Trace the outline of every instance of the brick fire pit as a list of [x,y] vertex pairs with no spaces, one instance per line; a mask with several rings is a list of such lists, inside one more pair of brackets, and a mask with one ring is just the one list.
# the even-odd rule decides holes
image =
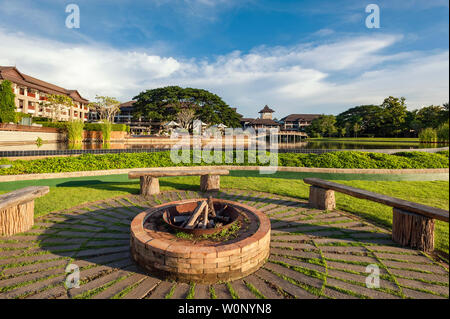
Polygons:
[[235,202],[218,199],[214,199],[214,204],[227,205],[240,214],[239,227],[234,227],[225,238],[220,235],[227,234],[224,230],[215,235],[205,236],[184,235],[170,227],[163,220],[164,212],[176,210],[182,211],[188,207],[194,207],[198,203],[208,199],[200,198],[172,202],[154,207],[136,216],[131,224],[131,252],[135,261],[146,270],[165,279],[172,279],[183,282],[214,283],[221,281],[230,281],[246,277],[261,267],[269,257],[270,243],[270,221],[268,217],[254,208]]

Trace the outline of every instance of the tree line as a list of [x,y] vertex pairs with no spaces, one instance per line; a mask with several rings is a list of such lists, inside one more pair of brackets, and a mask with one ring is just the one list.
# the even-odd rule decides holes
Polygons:
[[447,102],[440,106],[432,105],[411,111],[407,110],[405,97],[398,98],[390,96],[384,100],[381,105],[364,105],[353,107],[343,112],[336,116],[332,115],[322,115],[312,121],[311,125],[306,128],[308,135],[312,137],[416,137],[424,130],[428,128],[437,129],[449,122],[449,106]]

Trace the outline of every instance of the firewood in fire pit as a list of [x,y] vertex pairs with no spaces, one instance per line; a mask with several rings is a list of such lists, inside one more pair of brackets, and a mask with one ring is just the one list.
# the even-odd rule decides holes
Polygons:
[[216,218],[215,219],[222,222],[226,223],[229,222],[230,218],[231,217],[225,216],[216,216]]
[[213,202],[211,195],[208,199],[208,203],[209,211],[212,217],[216,217],[216,214]]
[[216,216],[220,216],[228,207],[228,205],[225,205],[225,206],[221,208],[217,213],[216,211]]
[[203,229],[206,229],[208,222],[209,207],[208,207],[209,205],[207,204],[204,209],[204,213],[203,217],[202,226]]
[[173,222],[175,223],[179,223],[187,221],[190,217],[190,215],[184,216],[180,215],[178,216],[174,216],[173,218]]
[[198,204],[198,205],[191,216],[187,222],[185,226],[183,225],[186,229],[191,229],[195,228],[195,224],[199,218],[203,210],[207,204],[207,202],[205,200]]

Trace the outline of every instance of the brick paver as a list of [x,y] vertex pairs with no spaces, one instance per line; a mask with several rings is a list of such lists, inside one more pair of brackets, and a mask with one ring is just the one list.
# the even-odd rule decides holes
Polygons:
[[[233,189],[223,190],[214,196],[221,198],[238,201],[259,209],[270,217],[272,226],[271,254],[267,263],[255,273],[230,284],[196,285],[169,282],[148,274],[137,268],[129,253],[130,222],[136,215],[149,207],[170,201],[201,197],[203,193],[181,190],[168,192],[149,198],[133,195],[91,203],[38,218],[33,229],[25,233],[6,238],[0,236],[0,299],[11,298],[123,298],[127,299],[148,298],[185,298],[189,296],[196,299],[223,298],[338,298],[449,298],[449,277],[448,264],[439,260],[435,260],[419,251],[398,246],[390,240],[390,232],[344,211],[324,212],[308,208],[306,201],[266,193]],[[64,284],[68,274],[64,270],[69,263],[76,264],[80,269],[81,287],[68,289]],[[370,264],[376,264],[380,270],[380,288],[367,288],[365,282],[367,276],[366,267]]]

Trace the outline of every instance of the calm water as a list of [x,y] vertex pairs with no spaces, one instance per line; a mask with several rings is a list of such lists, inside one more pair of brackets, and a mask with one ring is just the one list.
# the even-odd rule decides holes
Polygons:
[[[291,143],[279,143],[279,149],[283,150],[294,149],[407,149],[432,148],[448,146],[448,144],[438,144],[406,143],[387,142],[383,143],[378,142],[374,143],[367,142],[365,143],[355,143],[320,141],[309,141],[311,142]],[[84,143],[75,149],[83,149],[87,150],[92,149],[102,149],[106,148],[111,149],[170,149],[172,145],[162,144],[138,143],[129,144],[119,143],[111,143],[108,147],[104,147],[103,144]],[[74,149],[66,143],[47,143],[49,144],[44,144],[39,147],[35,144],[21,145],[0,145],[0,151],[25,151],[48,150],[61,150]]]

